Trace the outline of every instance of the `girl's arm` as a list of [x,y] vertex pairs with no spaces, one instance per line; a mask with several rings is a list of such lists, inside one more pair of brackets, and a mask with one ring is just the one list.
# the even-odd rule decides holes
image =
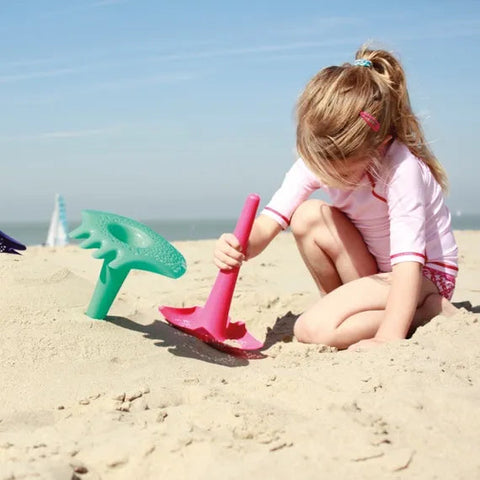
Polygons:
[[217,241],[214,254],[214,262],[219,269],[230,269],[239,267],[244,260],[252,258],[261,253],[279,232],[288,227],[290,218],[297,207],[315,190],[321,187],[313,173],[309,171],[302,160],[298,159],[286,174],[281,185],[261,214],[255,219],[249,239],[246,252],[242,252],[238,241],[232,233],[223,234]]
[[283,228],[273,219],[264,215],[259,215],[255,220],[249,238],[246,252],[242,252],[238,239],[231,233],[224,234],[217,240],[214,253],[214,262],[217,267],[223,270],[228,270],[239,267],[243,261],[254,257],[261,253]]
[[260,254],[283,229],[276,221],[269,217],[264,215],[259,215],[255,220],[249,239],[246,251],[245,259],[248,260]]
[[368,343],[379,343],[389,340],[405,338],[407,334],[416,310],[422,283],[422,263],[425,259],[426,196],[428,181],[428,176],[424,171],[421,161],[414,157],[404,145],[396,144],[389,150],[390,176],[386,184],[386,195],[390,225],[390,250],[392,267],[391,286],[382,322],[374,338],[360,343],[364,347]]
[[385,310],[385,316],[375,336],[376,340],[381,342],[398,339],[402,339],[406,338],[408,332],[415,313],[417,308],[422,282],[421,264],[417,262],[409,261],[396,264],[392,268],[392,282]]
[[415,313],[417,308],[418,300],[422,284],[422,264],[412,261],[395,264],[392,268],[392,277],[391,286],[384,314],[383,320],[374,338],[370,339],[362,340],[350,346],[349,350],[367,349],[389,341],[402,339],[406,338]]

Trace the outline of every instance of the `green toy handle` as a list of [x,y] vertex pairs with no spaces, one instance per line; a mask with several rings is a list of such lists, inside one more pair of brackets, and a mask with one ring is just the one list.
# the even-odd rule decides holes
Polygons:
[[86,313],[90,317],[94,319],[104,319],[108,312],[117,294],[129,272],[129,269],[123,268],[113,269],[108,266],[108,262],[104,261],[96,286]]

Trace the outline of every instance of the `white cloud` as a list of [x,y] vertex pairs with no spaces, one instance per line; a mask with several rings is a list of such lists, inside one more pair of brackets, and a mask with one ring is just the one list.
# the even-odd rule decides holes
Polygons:
[[42,13],[41,17],[45,18],[62,15],[69,14],[76,12],[86,11],[97,8],[113,6],[127,3],[128,0],[97,0],[99,1],[91,2],[86,4],[73,6],[57,10],[49,11]]
[[[140,58],[136,56],[123,58],[113,62],[104,61],[97,63],[86,63],[81,66],[62,67],[45,70],[4,74],[0,76],[0,83],[8,83],[26,80],[71,75],[81,72],[89,72],[99,70],[106,70],[116,67],[123,67],[132,63],[148,65],[152,62],[162,62],[216,58],[236,56],[259,55],[269,55],[288,52],[308,51],[315,48],[349,44],[353,40],[346,38],[336,40],[316,41],[286,43],[276,44],[214,49],[176,53],[169,53],[158,55],[153,54]],[[159,81],[178,80],[187,80],[199,75],[190,73],[163,72],[157,75],[148,77],[144,79],[138,78],[137,83],[154,83]],[[21,65],[30,66],[43,63],[48,61],[54,63],[56,59],[23,60]],[[118,82],[110,82],[113,86]],[[56,61],[65,61],[63,58]]]
[[24,135],[0,136],[0,141],[6,142],[25,141],[50,140],[75,139],[103,135],[107,135],[118,134],[126,128],[126,126],[113,126],[111,127],[107,127],[94,129],[64,130],[55,131]]
[[122,4],[127,3],[127,0],[100,0],[89,5],[92,7],[97,7],[110,6],[118,4]]
[[24,80],[53,77],[59,76],[70,75],[85,70],[84,68],[74,67],[76,68],[70,67],[72,68],[62,68],[50,70],[42,71],[37,71],[21,73],[9,74],[0,76],[0,83],[9,83]]

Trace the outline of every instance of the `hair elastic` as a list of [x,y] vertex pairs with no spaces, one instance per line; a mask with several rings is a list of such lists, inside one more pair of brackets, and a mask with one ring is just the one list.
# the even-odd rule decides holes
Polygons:
[[380,128],[380,124],[376,118],[372,115],[367,112],[363,111],[362,110],[359,114],[359,115],[367,124],[374,132],[378,132]]
[[371,61],[366,59],[356,59],[352,65],[365,67],[371,68],[373,65]]

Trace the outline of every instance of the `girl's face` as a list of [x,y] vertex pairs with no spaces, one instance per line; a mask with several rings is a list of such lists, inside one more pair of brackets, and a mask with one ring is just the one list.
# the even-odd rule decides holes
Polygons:
[[[340,167],[337,171],[339,175],[346,184],[354,187],[357,185],[366,173],[374,160],[369,156],[366,156],[347,160],[347,165]],[[385,155],[392,137],[388,136],[380,145],[377,149],[377,153],[381,158]]]
[[354,186],[359,183],[365,174],[371,162],[370,157],[365,159],[360,159],[349,162],[347,166],[342,166],[338,171],[339,176],[344,180],[346,184]]
[[325,172],[325,176],[319,175],[325,185],[334,188],[345,190],[351,190],[356,188],[365,174],[372,160],[372,159],[368,157],[363,158],[349,159],[334,166],[333,165]]

